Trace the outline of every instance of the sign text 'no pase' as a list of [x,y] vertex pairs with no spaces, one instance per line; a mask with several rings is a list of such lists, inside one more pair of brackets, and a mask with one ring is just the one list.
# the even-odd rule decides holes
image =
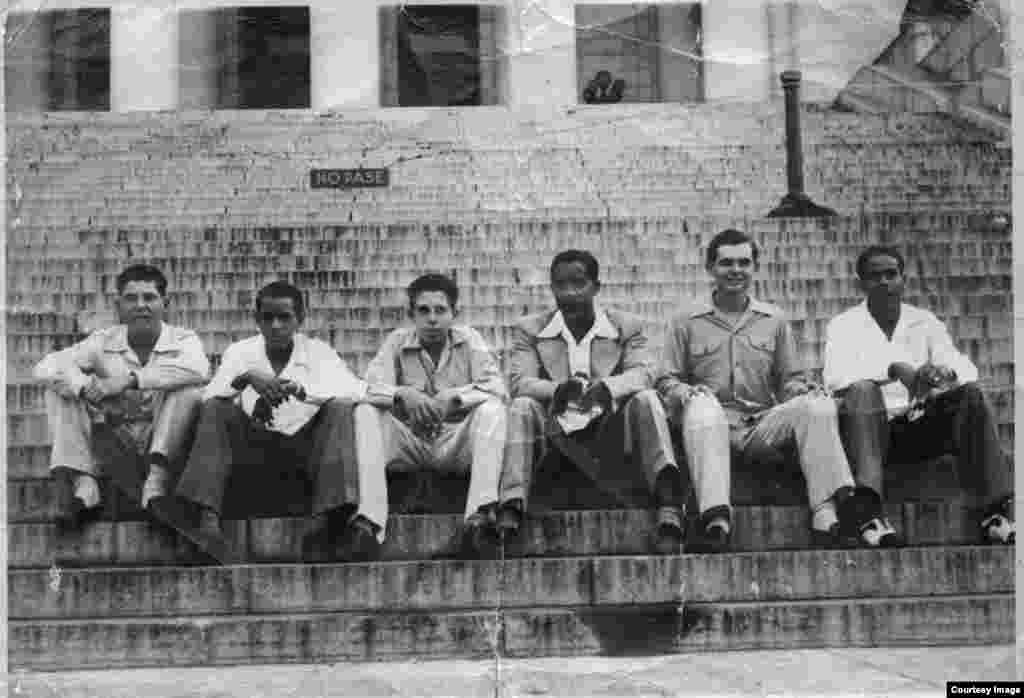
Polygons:
[[311,169],[310,174],[310,181],[312,189],[327,188],[337,188],[341,189],[379,187],[385,187],[389,185],[389,170],[385,168],[360,168],[358,169]]

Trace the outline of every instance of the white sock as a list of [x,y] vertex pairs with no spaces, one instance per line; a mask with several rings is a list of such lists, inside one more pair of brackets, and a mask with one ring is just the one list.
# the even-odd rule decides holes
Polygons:
[[821,504],[813,510],[812,519],[812,528],[821,531],[828,531],[838,520],[835,504],[831,498]]
[[721,527],[725,534],[728,535],[731,531],[731,527],[728,519],[723,516],[716,516],[708,522],[706,528],[709,529],[713,526]]
[[75,476],[74,483],[74,495],[81,500],[86,508],[93,508],[99,505],[101,500],[101,495],[98,483],[92,475],[82,473]]

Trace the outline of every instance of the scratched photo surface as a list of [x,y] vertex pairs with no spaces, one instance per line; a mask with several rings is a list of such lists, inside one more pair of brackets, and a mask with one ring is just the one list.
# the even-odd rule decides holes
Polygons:
[[7,551],[7,690],[17,696],[415,696],[942,695],[948,681],[1015,680],[1014,359],[1011,0],[492,0],[488,1],[254,0],[9,0],[4,10]]

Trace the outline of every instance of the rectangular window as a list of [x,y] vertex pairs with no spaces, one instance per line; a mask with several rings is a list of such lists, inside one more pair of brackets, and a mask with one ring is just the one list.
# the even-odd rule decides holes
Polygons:
[[250,109],[309,109],[311,102],[310,37],[309,7],[259,7],[229,7],[210,10],[184,10],[180,15],[179,81],[180,103],[185,108]]
[[380,8],[381,45],[381,101],[383,106],[470,106],[500,103],[502,64],[497,48],[502,29],[502,8],[486,5],[400,5]]
[[702,102],[704,93],[701,54],[701,9],[699,3],[668,3],[663,4],[577,5],[575,14],[577,65],[580,103],[649,102]]
[[106,111],[110,109],[110,38],[111,20],[110,9],[47,10],[31,13],[12,13],[7,16],[5,50],[5,71],[7,108],[11,110],[73,110]]

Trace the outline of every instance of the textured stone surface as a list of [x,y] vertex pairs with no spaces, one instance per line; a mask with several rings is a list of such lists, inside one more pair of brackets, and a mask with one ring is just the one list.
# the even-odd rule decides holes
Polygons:
[[35,669],[283,662],[338,662],[411,658],[486,658],[497,652],[504,657],[693,652],[749,649],[868,646],[996,644],[1009,642],[1013,636],[1012,595],[780,602],[687,604],[683,610],[673,606],[506,610],[499,615],[486,611],[360,614],[356,613],[214,617],[43,621],[12,621],[10,642],[12,669]]
[[[179,536],[161,526],[145,521],[100,522],[88,526],[81,532],[60,534],[53,523],[14,523],[8,525],[9,567],[16,568],[104,565],[128,566],[174,564],[193,559]],[[531,519],[524,530],[522,546],[505,551],[508,557],[619,555],[642,555],[649,552],[654,516],[652,510],[557,511]],[[905,535],[909,545],[971,544],[979,541],[979,533],[970,509],[958,501],[889,503],[889,518]],[[809,515],[801,506],[736,506],[732,549],[737,552],[810,548]],[[393,515],[389,522],[389,534],[381,553],[381,560],[427,560],[438,557],[455,557],[461,521],[461,515]],[[238,551],[247,551],[247,562],[301,562],[301,540],[307,526],[306,518],[225,520],[225,534]]]
[[93,568],[87,569],[13,570],[9,572],[11,619],[254,613],[291,613],[352,611],[517,608],[544,606],[605,605],[903,596],[1008,592],[1013,590],[1013,550],[1007,548],[962,546],[879,550],[826,551],[820,550],[661,557],[642,556],[512,559],[505,561],[448,561],[318,565],[257,565],[233,567]]

